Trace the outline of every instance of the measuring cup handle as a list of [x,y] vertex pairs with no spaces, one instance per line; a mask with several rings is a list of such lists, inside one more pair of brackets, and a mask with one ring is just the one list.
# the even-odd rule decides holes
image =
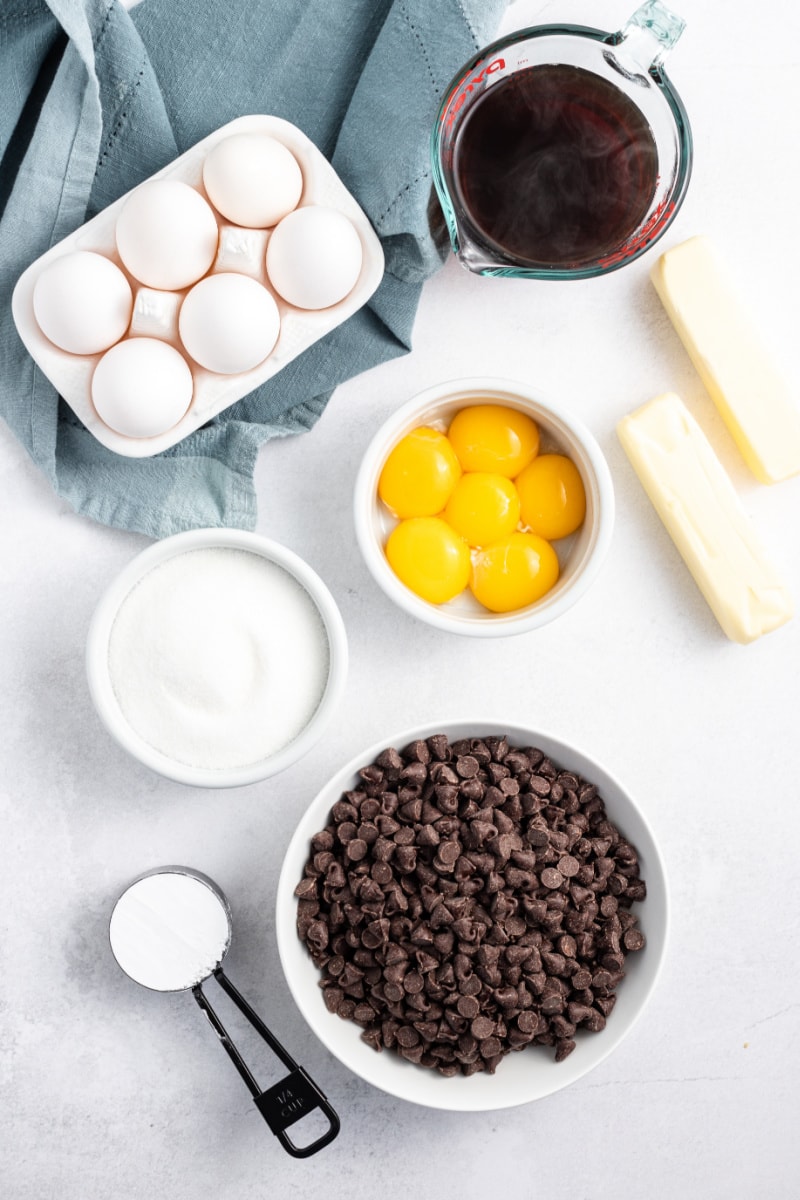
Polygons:
[[[297,1158],[305,1158],[315,1153],[334,1140],[340,1129],[340,1119],[323,1093],[302,1067],[296,1067],[292,1072],[267,1090],[254,1097],[254,1103],[274,1134],[288,1153]],[[316,1109],[322,1110],[329,1123],[329,1128],[316,1141],[298,1148],[285,1131],[292,1125]]]
[[[248,1086],[258,1109],[285,1150],[294,1157],[303,1158],[310,1156],[334,1140],[340,1129],[339,1118],[324,1094],[305,1071],[298,1065],[219,966],[214,973],[215,979],[288,1070],[289,1074],[273,1086],[262,1092],[227,1035],[220,1038]],[[298,1147],[285,1132],[290,1126],[315,1109],[320,1109],[328,1119],[329,1128],[321,1137],[306,1146]],[[207,1011],[209,1017],[219,1022],[198,985],[195,991],[197,1000]]]
[[652,70],[658,70],[663,64],[663,60],[677,42],[686,26],[684,19],[673,12],[660,0],[644,0],[619,33],[608,39],[615,48],[609,60],[630,77],[635,77],[637,72],[647,73]]

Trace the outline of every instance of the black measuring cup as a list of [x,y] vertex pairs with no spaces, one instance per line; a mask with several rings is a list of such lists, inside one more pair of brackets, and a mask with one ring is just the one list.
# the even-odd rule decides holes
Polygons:
[[[230,907],[223,893],[211,879],[196,870],[172,866],[151,871],[135,880],[118,898],[111,915],[109,933],[112,951],[121,969],[136,982],[152,990],[166,992],[190,990],[250,1092],[255,1105],[285,1150],[296,1158],[309,1157],[333,1141],[340,1130],[340,1119],[319,1087],[293,1059],[222,970],[222,960],[230,945],[232,927]],[[289,1072],[267,1090],[261,1089],[201,987],[212,976]],[[325,1115],[329,1128],[308,1145],[298,1146],[286,1131],[317,1108]]]

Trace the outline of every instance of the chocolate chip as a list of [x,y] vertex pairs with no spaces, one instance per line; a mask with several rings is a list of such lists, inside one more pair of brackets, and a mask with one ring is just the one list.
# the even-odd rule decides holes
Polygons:
[[326,828],[325,830],[321,831],[314,836],[311,841],[311,847],[313,851],[321,851],[330,850],[334,844],[334,837],[332,831]]
[[438,859],[450,866],[453,866],[459,857],[461,850],[459,843],[454,841],[446,841],[440,845],[437,856]]
[[437,784],[435,788],[435,797],[436,805],[440,813],[448,815],[456,814],[458,808],[459,792],[456,784],[444,783],[446,784]]
[[368,845],[362,838],[355,838],[346,844],[346,855],[349,861],[357,862],[365,858],[368,851]]
[[481,1015],[477,1017],[471,1022],[470,1031],[475,1038],[479,1041],[488,1038],[494,1033],[495,1025],[489,1017]]
[[563,1011],[564,1005],[563,999],[559,993],[555,992],[548,992],[542,995],[541,1004],[541,1013],[549,1015],[554,1015]]
[[417,1030],[412,1026],[400,1026],[397,1030],[395,1036],[397,1042],[402,1048],[407,1049],[416,1046],[419,1042],[420,1036]]
[[600,1011],[592,1010],[592,1015],[585,1020],[584,1027],[591,1032],[600,1032],[605,1028],[606,1022],[606,1018]]
[[455,761],[455,768],[458,776],[463,779],[470,779],[477,775],[480,769],[480,764],[477,758],[473,754],[458,756]]
[[433,824],[426,824],[417,832],[417,844],[420,846],[437,846],[441,840],[439,834]]
[[415,846],[403,844],[398,846],[394,859],[397,872],[404,874],[410,874],[415,870],[417,859],[417,850]]
[[604,1016],[608,1017],[615,1006],[617,998],[616,994],[612,993],[606,997],[596,997],[594,1001],[594,1005]]
[[505,934],[510,938],[517,938],[523,936],[526,931],[527,927],[526,921],[520,916],[511,916],[505,920],[503,928]]
[[423,800],[419,797],[415,797],[410,800],[406,801],[400,805],[397,811],[402,820],[412,823],[419,822],[422,816]]
[[468,819],[476,813],[479,809],[479,804],[483,799],[486,790],[484,785],[478,778],[468,778],[463,781],[459,788],[460,796],[470,802],[467,806],[463,806],[460,810],[462,819]]
[[471,1020],[477,1017],[480,1011],[480,1004],[476,997],[461,995],[457,1002],[457,1009],[460,1015],[467,1019]]
[[571,878],[577,874],[581,865],[577,859],[570,855],[565,855],[559,860],[557,865],[558,869],[563,876],[567,878]]
[[434,759],[441,761],[446,760],[449,755],[449,741],[445,735],[433,735],[427,739],[427,744]]
[[323,921],[319,920],[313,920],[310,923],[305,934],[305,939],[311,948],[319,952],[323,950],[327,947],[329,940],[329,932],[327,927]]
[[406,993],[415,994],[422,992],[424,985],[424,981],[420,973],[414,971],[406,974],[403,980],[403,987]]
[[532,1036],[537,1032],[539,1024],[539,1018],[537,1014],[531,1011],[524,1011],[517,1016],[517,1026],[525,1034]]
[[[345,799],[340,799],[333,807],[331,816],[335,822],[353,821],[358,817],[358,810],[356,806]],[[349,795],[356,796],[364,796],[360,793],[349,793]]]
[[629,951],[638,951],[642,949],[645,943],[644,935],[637,929],[632,928],[627,930],[623,936],[623,941],[625,948]]
[[317,894],[317,883],[315,878],[303,878],[294,890],[294,895],[298,897],[307,899],[312,898],[316,898]]

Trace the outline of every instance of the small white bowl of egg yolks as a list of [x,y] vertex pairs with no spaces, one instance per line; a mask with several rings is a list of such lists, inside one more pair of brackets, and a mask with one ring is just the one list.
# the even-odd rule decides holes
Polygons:
[[[581,597],[598,574],[610,544],[614,520],[614,491],[608,466],[597,443],[581,422],[528,385],[495,378],[478,377],[442,383],[419,394],[394,413],[376,433],[362,460],[355,487],[354,510],[356,537],[370,573],[389,598],[411,615],[446,632],[479,637],[507,636],[528,632],[556,619]],[[561,494],[554,526],[538,535],[516,515],[518,497],[528,491],[526,511],[535,503],[540,481]],[[394,452],[415,431],[430,442],[411,447],[408,464]],[[485,441],[496,462],[490,475],[479,446],[477,458],[470,460],[470,446]],[[537,581],[520,580],[517,564],[534,562]],[[560,537],[561,528],[580,522],[572,533]],[[435,579],[442,564],[440,592]],[[512,540],[511,554],[502,549]]]

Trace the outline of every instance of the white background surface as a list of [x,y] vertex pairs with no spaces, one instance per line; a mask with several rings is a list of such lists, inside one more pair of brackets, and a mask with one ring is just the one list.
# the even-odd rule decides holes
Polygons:
[[[768,489],[749,478],[647,280],[654,252],[618,273],[578,285],[478,279],[451,262],[423,291],[412,354],[344,385],[310,435],[266,446],[258,463],[259,531],[288,545],[318,569],[339,602],[350,636],[352,664],[344,703],[321,743],[302,762],[275,780],[234,792],[206,792],[173,785],[134,763],[108,739],[90,705],[81,661],[87,625],[100,592],[147,539],[96,526],[63,506],[5,428],[0,428],[0,554],[3,564],[2,639],[2,1027],[1,1190],[13,1200],[132,1200],[154,1196],[377,1197],[502,1195],[510,1200],[612,1197],[790,1198],[798,1187],[798,768],[796,764],[800,620],[746,648],[726,642],[634,478],[613,432],[618,417],[663,390],[678,390],[706,431],[796,597],[800,597],[800,478]],[[655,996],[628,1039],[586,1079],[537,1104],[490,1115],[442,1114],[395,1101],[350,1075],[307,1030],[283,982],[273,937],[275,886],[285,846],[304,808],[331,772],[361,747],[413,722],[483,714],[550,730],[600,758],[637,796],[659,837],[671,877],[674,927],[666,967]],[[368,576],[352,539],[349,497],[361,454],[377,424],[413,393],[440,380],[474,373],[525,379],[575,408],[606,452],[617,490],[617,527],[607,566],[591,592],[557,624],[516,640],[481,642],[440,634],[394,609]],[[661,248],[706,231],[726,253],[797,386],[797,112],[800,107],[800,16],[787,0],[765,6],[680,0],[688,26],[669,67],[694,123],[697,165],[687,201]],[[227,892],[235,916],[229,973],[332,1099],[344,1122],[338,1141],[306,1164],[281,1153],[191,998],[151,995],[122,977],[107,948],[107,921],[115,895],[141,871],[177,860],[208,872]],[[518,0],[504,28],[560,19],[618,29],[634,1]]]

